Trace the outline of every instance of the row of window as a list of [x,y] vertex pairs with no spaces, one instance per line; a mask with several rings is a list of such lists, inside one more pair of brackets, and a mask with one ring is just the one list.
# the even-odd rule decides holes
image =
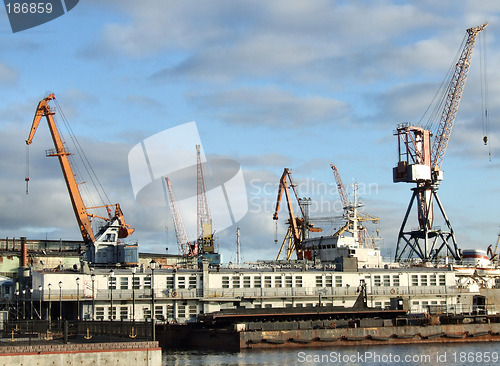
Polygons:
[[[190,318],[197,315],[197,305],[185,305],[179,304],[177,307],[177,314],[174,314],[174,306],[155,305],[155,319],[161,321],[170,321],[176,318]],[[128,306],[97,306],[95,312],[95,320],[104,320],[107,312],[107,319],[131,320],[133,316],[132,313],[132,309]],[[142,309],[143,319],[151,319],[151,308],[145,305]]]
[[273,276],[262,276],[258,275],[254,276],[241,276],[238,275],[234,276],[222,276],[222,288],[256,288],[287,287],[303,287],[303,276],[294,276],[290,275],[284,276],[279,275]]
[[[109,277],[107,281],[108,285],[108,289],[116,290],[118,288],[121,290],[131,290],[133,285],[133,289],[151,289],[151,278],[150,274],[145,276],[124,277]],[[196,288],[197,282],[197,276],[178,276],[176,287],[174,285],[174,276],[162,276],[160,277],[155,277],[155,288],[160,287],[164,287],[168,289],[175,289]],[[158,283],[158,281],[162,281],[162,283]]]

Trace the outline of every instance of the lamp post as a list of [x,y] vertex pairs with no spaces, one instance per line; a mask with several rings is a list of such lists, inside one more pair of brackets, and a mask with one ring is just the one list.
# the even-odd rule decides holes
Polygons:
[[41,321],[42,319],[42,287],[41,284],[38,288],[39,294],[39,317]]
[[62,320],[62,285],[63,285],[62,281],[59,281],[58,286],[59,284],[59,300],[60,304],[59,313],[59,322],[63,321]]
[[17,290],[15,291],[16,299],[16,320],[19,320],[19,296],[20,292]]
[[30,320],[33,320],[33,311],[34,313],[33,304],[33,290],[34,292],[33,288],[31,288],[29,289],[30,295]]
[[131,271],[132,273],[132,298],[133,302],[132,307],[132,317],[134,323],[135,321],[135,276],[137,269],[136,267],[132,267]]
[[113,283],[114,273],[113,268],[110,272],[110,276],[109,285],[110,291],[111,309],[111,320],[114,320],[114,316],[113,301]]
[[26,304],[26,296],[25,298],[26,291],[24,288],[22,291],[23,310],[23,320],[25,320]]
[[80,278],[78,277],[76,278],[77,290],[77,320],[80,321],[80,307],[79,296],[80,298],[79,292]]
[[48,285],[48,299],[49,303],[48,308],[48,314],[49,330],[51,326],[51,288],[52,286],[50,282]]
[[155,310],[154,305],[155,300],[154,285],[154,271],[156,267],[156,263],[153,259],[150,263],[151,273],[151,316],[152,336],[152,341],[155,341]]
[[95,320],[95,284],[95,273],[93,273],[91,274],[92,288],[92,320]]

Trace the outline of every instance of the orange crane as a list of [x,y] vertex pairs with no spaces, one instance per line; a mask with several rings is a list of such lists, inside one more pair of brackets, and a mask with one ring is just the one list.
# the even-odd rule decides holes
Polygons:
[[[412,189],[413,193],[399,232],[395,260],[400,261],[406,253],[408,258],[416,256],[425,261],[433,261],[437,259],[440,252],[445,249],[450,253],[455,260],[459,260],[460,256],[452,227],[437,194],[438,186],[443,179],[443,172],[441,168],[458,110],[470,66],[471,59],[477,35],[484,30],[488,23],[476,27],[467,29],[463,47],[443,98],[444,106],[432,146],[431,141],[432,132],[421,127],[411,126],[404,124],[397,127],[399,161],[393,171],[393,182],[409,182],[418,184]],[[434,218],[433,200],[437,203],[448,230],[433,229]],[[417,212],[419,225],[418,229],[406,230],[406,225],[412,206],[417,201]]]
[[[58,157],[73,208],[83,240],[87,248],[87,260],[93,264],[107,264],[111,263],[134,264],[138,263],[137,245],[122,246],[117,250],[118,239],[125,238],[135,232],[125,221],[123,213],[119,204],[94,207],[86,207],[84,203],[72,168],[68,156],[72,154],[67,151],[53,117],[56,113],[50,107],[49,102],[56,99],[53,93],[39,102],[35,114],[32,125],[26,144],[31,145],[42,117],[46,118],[55,148],[46,152],[46,157]],[[105,225],[95,235],[90,220],[92,216],[107,221]],[[89,210],[105,207],[109,213],[107,218],[90,213]],[[27,176],[26,181],[30,180]]]
[[198,248],[196,242],[191,243],[188,239],[187,233],[181,216],[179,211],[172,187],[170,179],[166,176],[166,180],[169,196],[169,202],[173,217],[176,236],[179,248],[181,255],[190,257],[194,256],[198,254]]
[[[289,215],[287,232],[283,241],[276,259],[278,261],[284,248],[285,244],[288,244],[286,256],[286,260],[290,260],[292,254],[295,250],[298,259],[304,259],[304,252],[302,246],[302,240],[307,238],[309,231],[314,232],[321,232],[322,228],[315,228],[314,225],[309,223],[299,199],[295,187],[297,186],[292,182],[291,171],[286,167],[280,179],[280,183],[277,198],[276,208],[273,216],[273,220],[278,220],[278,215],[283,194],[285,193]],[[296,217],[293,208],[292,200],[289,189],[292,188],[295,198],[301,211],[302,217]]]

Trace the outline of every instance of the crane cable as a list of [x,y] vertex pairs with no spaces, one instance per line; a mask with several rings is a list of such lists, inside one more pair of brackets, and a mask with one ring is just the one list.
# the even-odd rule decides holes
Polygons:
[[26,195],[30,194],[29,193],[29,146],[27,143],[26,148],[26,173],[25,177],[26,189]]
[[[95,190],[98,195],[101,202],[105,205],[110,205],[110,200],[106,193],[93,168],[89,161],[74,132],[56,98],[54,101],[65,126],[68,131],[73,144],[75,146],[78,155],[93,185]],[[92,195],[87,189],[87,200],[92,200]],[[72,164],[78,171],[78,164]],[[97,204],[92,204],[92,206],[97,207]],[[83,185],[85,188],[86,190],[86,185]]]
[[487,68],[486,38],[486,35],[481,34],[479,35],[480,39],[480,71],[481,93],[481,118],[483,133],[483,139],[484,145],[488,145],[488,151],[489,159],[491,162],[491,146],[488,142],[489,128],[488,101],[488,91]]

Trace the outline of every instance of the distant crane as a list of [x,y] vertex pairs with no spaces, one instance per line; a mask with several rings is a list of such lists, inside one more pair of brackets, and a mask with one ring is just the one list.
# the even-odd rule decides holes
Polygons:
[[[376,224],[381,219],[358,210],[362,205],[358,204],[356,197],[354,205],[349,200],[338,169],[334,164],[330,164],[332,170],[334,175],[340,197],[343,205],[344,215],[347,220],[346,224],[334,233],[334,237],[340,235],[346,231],[351,231],[355,237],[355,241],[359,241],[364,245],[366,245],[367,231],[362,225],[358,226],[359,222],[371,221]],[[362,237],[357,237],[358,232],[362,233]]]
[[491,261],[498,262],[498,256],[497,252],[500,241],[500,232],[498,235],[498,238],[494,249],[492,251],[492,245],[490,245],[487,249],[487,253],[489,254],[490,258]]
[[197,157],[197,231],[198,251],[202,251],[204,253],[213,253],[215,252],[212,228],[212,220],[209,209],[203,172],[203,168],[201,158],[201,149],[200,145],[196,145]]
[[[118,263],[132,265],[138,265],[138,254],[136,245],[118,246],[118,240],[130,236],[135,231],[125,221],[123,213],[119,204],[90,207],[85,206],[71,165],[68,156],[72,154],[66,149],[54,119],[55,112],[51,109],[49,102],[55,99],[55,95],[51,94],[39,102],[26,144],[31,145],[42,117],[46,118],[55,148],[46,151],[46,157],[58,157],[80,231],[87,250],[87,260],[94,265],[106,265],[112,263]],[[105,225],[95,235],[90,220],[91,216],[105,221]],[[106,208],[109,217],[100,216],[89,212],[90,209]]]
[[190,242],[179,210],[177,204],[170,179],[167,176],[166,179],[167,187],[169,195],[169,203],[173,218],[176,236],[180,254],[184,256],[192,257],[198,254],[198,249],[197,242]]
[[[285,193],[289,215],[287,232],[283,241],[276,260],[279,260],[282,252],[287,243],[286,260],[290,260],[292,253],[296,251],[297,259],[304,259],[304,254],[302,246],[302,240],[307,238],[309,231],[314,232],[321,232],[322,229],[313,227],[315,226],[309,223],[303,207],[295,189],[295,184],[293,184],[291,174],[293,173],[286,167],[280,179],[280,183],[277,197],[276,208],[273,216],[273,220],[278,220],[278,215],[283,194]],[[297,217],[294,212],[290,191],[290,187],[292,189],[296,200],[301,211],[302,217]]]
[[[417,257],[424,261],[433,261],[437,260],[439,253],[446,248],[455,260],[460,260],[460,255],[452,227],[437,194],[438,186],[443,179],[443,172],[441,168],[456,116],[470,66],[472,54],[477,35],[489,24],[486,23],[477,27],[467,29],[467,33],[464,46],[456,64],[454,72],[449,82],[445,96],[444,107],[432,146],[431,141],[432,134],[429,130],[419,127],[404,124],[397,127],[399,161],[393,171],[393,182],[410,182],[416,184],[402,224],[399,232],[395,260],[400,262],[406,254],[406,258]],[[437,203],[448,230],[442,230],[433,227],[434,218],[433,199]],[[406,231],[406,224],[413,205],[416,200],[419,228]]]

